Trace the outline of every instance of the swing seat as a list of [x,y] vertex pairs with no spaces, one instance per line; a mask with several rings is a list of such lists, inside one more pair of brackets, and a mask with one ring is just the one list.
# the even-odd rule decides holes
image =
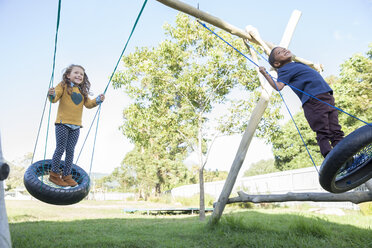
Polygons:
[[[29,166],[24,175],[24,184],[29,193],[34,197],[43,202],[56,205],[67,205],[74,204],[80,201],[85,198],[88,194],[90,189],[90,179],[87,173],[80,167],[74,164],[73,163],[72,170],[72,176],[74,180],[79,184],[74,187],[61,187],[54,184],[49,181],[49,173],[51,169],[52,160],[42,160],[37,162],[36,162]],[[61,161],[60,168],[62,169],[64,165],[64,161]]]
[[348,191],[362,184],[372,178],[372,126],[366,125],[355,130],[347,136],[335,146],[322,163],[319,173],[319,182],[324,189],[332,193],[340,193]]

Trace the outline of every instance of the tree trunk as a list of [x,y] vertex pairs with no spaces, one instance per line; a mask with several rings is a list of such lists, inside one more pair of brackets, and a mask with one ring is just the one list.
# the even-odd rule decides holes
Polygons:
[[202,221],[206,220],[205,219],[205,201],[204,184],[204,168],[200,168],[199,171],[199,176],[200,194],[200,202],[199,219]]
[[159,183],[157,183],[155,187],[155,194],[156,196],[160,196],[161,192],[161,184]]
[[205,205],[204,186],[204,163],[203,159],[202,142],[202,116],[203,115],[199,114],[199,118],[198,123],[199,127],[198,134],[198,144],[199,164],[199,180],[200,192],[200,196],[199,219],[202,221],[206,220],[205,219]]

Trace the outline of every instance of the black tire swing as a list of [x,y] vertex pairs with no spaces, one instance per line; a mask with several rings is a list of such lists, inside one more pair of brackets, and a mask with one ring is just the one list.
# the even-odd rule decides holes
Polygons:
[[319,181],[322,187],[326,190],[333,193],[341,193],[352,189],[362,184],[372,178],[372,125],[365,125],[349,134],[332,149],[323,162],[319,172]]
[[[83,199],[88,195],[90,188],[90,179],[87,173],[80,167],[74,164],[73,163],[72,169],[72,173],[73,179],[79,184],[74,187],[61,187],[57,186],[52,183],[48,183],[48,176],[52,166],[51,167],[52,161],[50,160],[42,160],[37,162],[36,162],[29,166],[24,175],[24,184],[29,193],[34,197],[46,203],[57,205],[67,205],[74,204],[81,201]],[[60,169],[62,169],[64,165],[64,161],[61,161],[60,165]]]

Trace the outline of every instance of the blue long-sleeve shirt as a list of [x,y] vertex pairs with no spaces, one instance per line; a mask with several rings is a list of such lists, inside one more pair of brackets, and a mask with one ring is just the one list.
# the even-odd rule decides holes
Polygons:
[[291,88],[294,92],[300,99],[303,104],[311,97],[303,93],[305,92],[314,96],[324,93],[330,92],[329,93],[333,94],[333,91],[328,84],[318,72],[306,65],[301,63],[295,62],[290,63],[286,64],[278,69],[278,81],[285,83],[298,89],[302,91],[302,92],[295,89]]

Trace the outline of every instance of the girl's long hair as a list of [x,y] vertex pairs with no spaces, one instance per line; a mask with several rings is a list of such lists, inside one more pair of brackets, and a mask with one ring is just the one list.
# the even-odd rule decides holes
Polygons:
[[80,65],[78,65],[72,64],[65,69],[63,74],[62,85],[64,88],[66,85],[67,89],[67,92],[70,96],[72,93],[72,88],[70,82],[70,81],[67,77],[71,72],[74,67],[78,67],[82,69],[84,73],[83,82],[78,86],[82,95],[84,96],[84,100],[85,102],[88,98],[89,93],[90,95],[90,88],[91,84],[86,73],[85,74],[85,69]]

